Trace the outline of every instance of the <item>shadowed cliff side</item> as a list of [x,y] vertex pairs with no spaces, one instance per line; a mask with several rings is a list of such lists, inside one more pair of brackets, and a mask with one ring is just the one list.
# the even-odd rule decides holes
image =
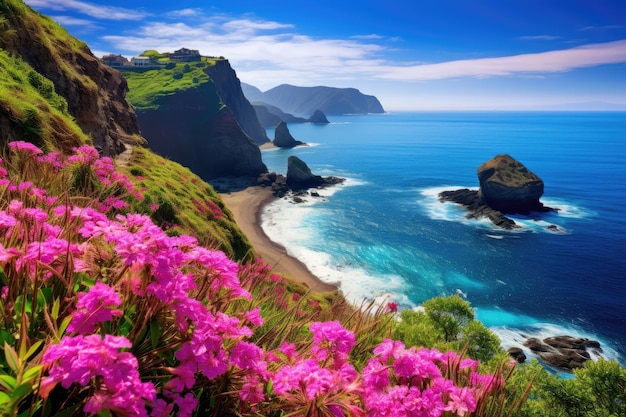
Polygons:
[[227,60],[217,60],[213,66],[209,66],[205,68],[204,72],[209,75],[215,84],[220,98],[232,111],[241,127],[253,140],[256,144],[260,145],[270,141],[265,130],[260,124],[255,111],[253,107],[243,94],[240,81]]
[[3,0],[0,4],[0,16],[6,20],[8,31],[4,31],[0,37],[0,47],[10,53],[19,57],[36,71],[54,84],[54,90],[67,101],[68,111],[85,134],[91,136],[94,145],[101,150],[103,154],[111,156],[121,153],[124,149],[124,142],[136,142],[141,141],[134,111],[125,99],[127,88],[126,82],[119,72],[104,65],[94,56],[86,45],[71,36],[61,27],[49,18],[34,11],[20,1],[12,0]]
[[186,166],[205,180],[223,176],[256,176],[268,170],[262,162],[260,150],[242,130],[230,108],[221,104],[213,83],[209,82],[194,88],[159,98],[157,109],[138,110],[137,114],[143,135],[147,138],[150,148],[161,154]]

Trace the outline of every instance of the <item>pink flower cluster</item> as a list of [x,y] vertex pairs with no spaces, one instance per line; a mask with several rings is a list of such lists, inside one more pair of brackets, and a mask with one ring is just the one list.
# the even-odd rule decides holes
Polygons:
[[[407,349],[400,341],[386,340],[374,350],[374,356],[363,371],[363,379],[365,404],[371,416],[386,416],[401,417],[405,416],[432,417],[440,416],[445,412],[451,412],[460,416],[464,416],[475,411],[478,391],[489,391],[495,388],[496,377],[492,376],[485,377],[476,373],[478,362],[470,359],[461,359],[454,351],[444,354],[436,350],[411,348]],[[459,386],[443,375],[453,367],[457,378],[465,373],[474,384]],[[494,383],[483,384],[486,379]]]
[[117,336],[92,334],[87,336],[64,337],[59,344],[48,346],[41,361],[45,364],[52,364],[49,374],[41,383],[40,394],[45,399],[58,382],[66,389],[75,383],[82,386],[87,386],[94,380],[94,391],[90,396],[83,409],[87,414],[95,414],[106,408],[124,415],[139,416],[147,416],[144,401],[154,401],[156,394],[155,388],[151,382],[142,383],[138,370],[137,358],[128,352],[120,352],[120,349],[130,348],[131,344],[126,338]]

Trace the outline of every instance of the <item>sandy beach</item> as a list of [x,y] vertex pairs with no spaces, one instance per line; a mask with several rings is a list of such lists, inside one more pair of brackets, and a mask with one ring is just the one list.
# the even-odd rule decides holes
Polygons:
[[285,248],[269,239],[260,225],[260,216],[263,206],[275,198],[269,188],[257,186],[251,186],[240,191],[221,192],[220,196],[228,208],[233,214],[236,222],[247,237],[257,253],[268,265],[272,266],[274,272],[287,276],[305,284],[314,291],[321,292],[337,291],[336,286],[323,282],[309,271],[305,264],[288,254]]

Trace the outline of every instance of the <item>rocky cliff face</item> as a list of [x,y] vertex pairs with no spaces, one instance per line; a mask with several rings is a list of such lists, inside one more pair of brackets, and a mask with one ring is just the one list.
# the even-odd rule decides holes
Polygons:
[[255,111],[253,107],[243,94],[240,81],[227,60],[217,60],[215,65],[207,67],[205,71],[211,78],[217,87],[219,96],[224,104],[226,104],[232,111],[244,132],[252,138],[255,143],[259,145],[270,141],[264,129],[260,124]]
[[215,105],[219,100],[213,85],[205,84],[194,89],[183,91],[159,99],[158,110],[137,111],[137,115],[143,134],[148,141],[150,148],[161,154],[186,166],[206,180],[222,176],[256,176],[268,170],[262,162],[260,149],[240,127],[233,111],[228,107],[223,107],[216,112]]
[[82,130],[92,138],[94,145],[106,155],[116,155],[124,150],[124,142],[135,142],[140,139],[138,126],[134,111],[125,99],[127,88],[126,82],[119,72],[104,65],[94,56],[86,45],[68,35],[66,31],[48,18],[33,11],[21,2],[10,0],[3,2],[1,14],[7,20],[8,28],[14,31],[6,36],[0,36],[0,47],[19,57],[39,73],[54,83],[56,93],[65,98],[68,104],[68,110]]

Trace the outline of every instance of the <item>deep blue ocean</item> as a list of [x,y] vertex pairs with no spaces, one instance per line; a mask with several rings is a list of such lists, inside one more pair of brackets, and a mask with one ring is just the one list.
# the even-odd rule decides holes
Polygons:
[[[605,357],[626,363],[626,112],[402,112],[382,114],[329,117],[330,125],[292,124],[287,127],[296,139],[312,145],[289,150],[277,149],[263,151],[263,158],[270,171],[286,173],[287,157],[294,154],[306,162],[315,174],[347,177],[347,183],[321,191],[322,198],[308,198],[302,205],[280,200],[267,206],[262,216],[264,230],[324,281],[335,282],[351,300],[374,299],[396,301],[403,308],[413,308],[431,297],[458,294],[468,299],[478,318],[500,336],[505,347],[520,346],[525,337],[566,334],[596,339],[602,343]],[[477,168],[484,162],[501,153],[507,153],[538,175],[546,183],[542,203],[561,210],[557,213],[513,217],[524,228],[514,232],[497,229],[487,221],[465,220],[465,211],[452,203],[439,203],[437,193],[458,188],[478,188]],[[546,228],[553,223],[565,231],[557,234]],[[268,129],[268,136],[273,139],[273,129]]]

